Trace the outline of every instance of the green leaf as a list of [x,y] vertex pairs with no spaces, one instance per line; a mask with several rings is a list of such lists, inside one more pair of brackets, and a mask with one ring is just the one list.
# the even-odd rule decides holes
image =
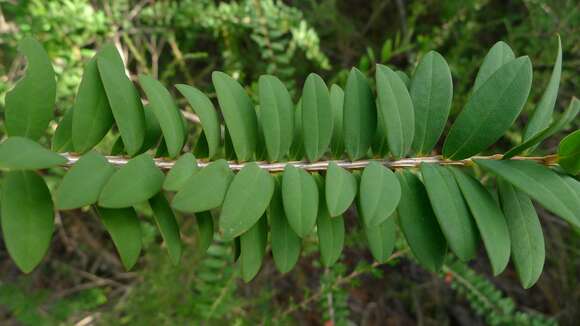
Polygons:
[[54,215],[52,199],[48,188],[42,178],[34,172],[28,171],[12,171],[5,174],[2,184],[1,217],[3,236],[7,251],[18,267],[25,273],[29,273],[41,262],[49,247],[54,229]]
[[447,244],[431,208],[427,194],[423,185],[417,176],[408,171],[404,171],[397,175],[401,185],[402,197],[398,207],[399,222],[402,231],[413,254],[422,266],[431,271],[438,271],[443,264],[447,250]]
[[174,214],[163,192],[160,192],[150,199],[149,203],[153,212],[153,216],[165,243],[167,247],[169,255],[173,264],[178,266],[182,252],[182,247],[179,228]]
[[258,126],[255,112],[251,100],[243,88],[239,83],[223,72],[216,71],[212,73],[212,78],[227,129],[228,129],[238,161],[247,161],[251,160],[256,150],[258,136],[257,131]]
[[104,156],[94,151],[90,151],[81,157],[69,170],[62,180],[56,192],[56,205],[58,209],[63,210],[79,208],[85,206],[96,203],[103,188],[115,171],[115,169],[107,160]]
[[25,76],[17,82],[13,89],[6,93],[5,99],[4,118],[6,131],[9,136],[20,136],[29,138],[35,141],[39,139],[45,132],[51,119],[53,118],[53,110],[55,105],[56,91],[56,85],[55,74],[50,59],[40,43],[31,37],[26,37],[19,42],[18,51],[25,56],[27,61],[27,67]]
[[333,121],[333,129],[331,141],[330,146],[332,154],[336,158],[340,158],[344,151],[343,127],[344,97],[344,93],[342,89],[337,85],[333,84],[330,89],[330,95],[331,109]]
[[175,104],[169,92],[160,82],[149,76],[145,75],[139,75],[139,81],[149,101],[149,105],[156,118],[160,125],[170,158],[176,157],[180,152],[185,140],[183,118],[181,113]]
[[66,152],[73,151],[72,134],[72,123],[73,111],[70,109],[68,109],[60,120],[53,136],[51,150],[55,152]]
[[144,106],[145,135],[145,137],[141,148],[139,152],[143,153],[159,145],[158,149],[165,145],[164,140],[161,136],[162,136],[162,132],[160,124],[151,108],[150,104]]
[[484,150],[498,140],[513,123],[522,110],[530,91],[532,79],[532,68],[530,59],[526,56],[511,61],[501,67],[479,88],[471,95],[465,106],[458,116],[451,128],[444,143],[443,153],[446,158],[457,160],[467,158]]
[[556,102],[558,93],[562,70],[562,48],[560,36],[558,34],[558,49],[556,58],[548,84],[536,108],[533,112],[527,124],[523,134],[524,142],[530,139],[547,127],[550,123]]
[[273,177],[265,170],[259,167],[254,161],[246,164],[235,176],[232,181],[225,196],[219,220],[219,227],[222,232],[222,236],[224,240],[228,241],[246,232],[259,220],[266,210],[269,205],[274,189],[275,183]]
[[59,154],[50,151],[34,141],[23,137],[15,136],[7,138],[4,142],[0,143],[0,168],[6,169],[33,170],[44,169],[64,164],[68,161]]
[[545,259],[545,248],[544,239],[540,222],[533,205],[529,197],[515,188],[510,184],[502,179],[498,179],[498,186],[502,207],[506,218],[511,240],[511,255],[522,286],[527,289],[534,285],[541,275]]
[[377,102],[379,124],[382,123],[386,130],[387,139],[390,151],[397,158],[405,156],[411,147],[413,141],[415,124],[414,119],[414,110],[412,101],[406,86],[394,71],[383,65],[377,64],[376,69],[376,79],[378,99]]
[[287,89],[284,85],[277,77],[269,75],[262,75],[259,79],[259,93],[261,113],[260,117],[263,126],[267,128],[262,128],[269,159],[275,161],[281,161],[288,153],[291,147],[294,129],[294,111],[291,97]]
[[574,97],[570,103],[566,110],[562,115],[559,120],[552,122],[548,127],[541,131],[537,133],[532,137],[513,148],[504,154],[503,158],[506,159],[510,158],[523,152],[524,151],[537,145],[547,138],[555,134],[563,129],[567,125],[573,122],[580,111],[580,101]]
[[130,270],[134,266],[138,259],[142,248],[142,238],[140,222],[134,209],[132,208],[111,209],[98,207],[98,213],[107,231],[111,237],[123,264],[126,270]]
[[144,153],[128,161],[128,163],[116,171],[109,179],[103,188],[98,201],[99,206],[109,208],[119,208],[128,207],[145,201],[152,197],[160,191],[163,183],[164,175],[155,164],[150,155]]
[[405,72],[398,70],[395,71],[397,75],[403,82],[407,88],[408,89],[410,90],[411,82],[410,78],[409,77]]
[[329,90],[321,77],[316,74],[312,73],[308,75],[303,88],[302,99],[302,123],[301,123],[303,134],[304,149],[307,158],[311,161],[315,161],[324,155],[329,147],[333,131],[333,126],[332,113]]
[[290,151],[290,156],[291,158],[299,160],[303,158],[304,154],[303,130],[302,127],[302,104],[300,99],[296,106],[294,113],[294,127],[293,140]]
[[260,270],[266,249],[268,234],[267,218],[263,216],[246,232],[240,236],[240,261],[242,278],[246,283],[252,280]]
[[357,181],[354,175],[353,175],[346,170],[338,166],[335,162],[331,161],[328,166],[325,181],[325,198],[330,216],[334,217],[343,214],[351,205],[357,193]]
[[371,227],[379,225],[387,219],[395,210],[401,198],[401,187],[395,175],[392,171],[376,161],[371,161],[363,171],[361,176],[359,194],[359,199],[360,209],[362,213],[364,222],[366,227]]
[[117,126],[119,129],[127,153],[132,156],[139,152],[143,143],[145,135],[145,126],[143,108],[139,94],[131,81],[125,73],[125,68],[122,60],[114,45],[110,43],[103,46],[97,56],[97,64],[102,83]]
[[276,178],[276,187],[267,212],[271,226],[271,243],[273,259],[277,269],[282,273],[287,273],[295,266],[300,256],[301,244],[301,239],[292,229],[288,223],[284,210],[282,200],[281,183],[280,185],[281,178]]
[[110,129],[113,123],[113,116],[98,69],[96,56],[88,62],[85,66],[82,78],[75,101],[72,109],[74,113],[72,120],[72,139],[75,151],[83,153],[93,148],[100,142]]
[[470,213],[452,173],[448,169],[436,164],[427,164],[423,163],[420,167],[424,182],[430,202],[438,222],[451,250],[463,261],[467,261],[471,259],[475,256],[478,245],[478,236],[475,225]]
[[[331,217],[326,206],[326,202],[320,199],[319,204],[318,215],[316,224],[317,226],[317,232],[319,243],[319,247],[322,263],[324,267],[330,267],[336,263],[340,257],[344,246],[345,229],[343,215]],[[324,188],[322,185],[320,188],[321,193],[324,193]]]
[[214,224],[213,217],[211,211],[203,211],[195,213],[198,229],[197,227],[196,249],[201,253],[206,253],[213,241],[214,235]]
[[578,214],[580,211],[580,198],[559,175],[548,168],[531,161],[519,161],[515,160],[511,161],[475,160],[477,164],[486,170],[504,179],[512,184],[521,191],[525,193],[537,201],[547,209],[565,220],[576,227],[580,227],[580,218]]
[[376,109],[372,92],[367,78],[356,68],[352,68],[348,78],[344,95],[344,102],[343,135],[345,148],[350,159],[354,161],[366,155],[374,137],[375,133],[377,117]]
[[284,210],[288,219],[288,223],[297,234],[302,238],[309,234],[314,227],[318,213],[319,199],[319,195],[318,188],[313,176],[304,170],[296,167],[290,164],[287,164],[283,173],[282,182],[282,195]]
[[576,131],[568,135],[560,142],[558,152],[558,162],[561,167],[570,174],[575,175],[580,173],[580,130],[576,130]]
[[422,58],[417,67],[414,74],[410,89],[410,94],[415,112],[415,132],[412,145],[413,150],[419,153],[426,154],[431,153],[443,131],[448,118],[451,106],[453,94],[453,86],[451,73],[448,65],[444,58],[438,53],[434,51],[430,51]]
[[500,42],[495,43],[489,51],[484,59],[476,77],[472,91],[473,93],[478,89],[500,68],[507,63],[515,59],[515,55],[513,51],[509,45],[502,41],[498,41]]
[[197,161],[194,155],[190,153],[185,153],[177,160],[171,169],[167,174],[164,181],[163,185],[163,189],[167,191],[179,191],[190,177],[194,174],[200,170],[197,165]]
[[221,140],[220,124],[218,114],[210,99],[202,92],[196,88],[183,84],[179,84],[175,86],[186,99],[193,110],[198,116],[200,120],[208,147],[209,152],[208,155],[210,159],[215,157],[218,152]]
[[487,253],[491,263],[493,274],[498,275],[505,269],[509,261],[510,253],[510,237],[505,217],[498,205],[490,193],[474,178],[465,174],[457,168],[450,168],[460,188],[466,202],[476,223]]
[[396,237],[395,213],[390,217],[377,226],[371,227],[364,227],[364,229],[369,248],[374,259],[380,263],[387,262],[394,248]]
[[174,197],[172,203],[173,208],[179,211],[187,213],[193,213],[205,211],[221,206],[229,186],[233,178],[234,174],[230,169],[227,161],[221,159],[211,163],[207,166],[191,176],[184,184]]

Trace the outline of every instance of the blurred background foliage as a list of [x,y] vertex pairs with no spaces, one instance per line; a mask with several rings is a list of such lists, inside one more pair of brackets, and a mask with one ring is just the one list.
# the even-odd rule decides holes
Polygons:
[[[113,41],[121,51],[131,76],[147,72],[166,84],[189,83],[212,95],[210,72],[220,69],[239,79],[254,95],[258,76],[265,73],[276,74],[288,85],[296,99],[305,77],[310,70],[323,75],[328,82],[344,85],[349,68],[355,66],[372,77],[375,63],[385,63],[411,75],[420,56],[434,48],[446,57],[454,78],[454,113],[463,108],[478,67],[489,47],[498,40],[508,41],[518,55],[529,54],[535,67],[532,95],[519,121],[496,149],[499,153],[521,138],[521,126],[540,97],[547,82],[556,53],[556,33],[562,35],[564,63],[556,115],[563,110],[580,85],[580,4],[577,0],[449,0],[445,1],[371,0],[367,1],[343,0],[244,0],[232,1],[192,0],[170,1],[136,0],[0,0],[0,110],[4,102],[4,95],[22,73],[23,60],[17,56],[17,41],[30,34],[43,43],[53,62],[58,78],[57,112],[61,116],[72,104],[84,64],[104,42]],[[320,266],[315,235],[306,240],[298,267],[285,276],[276,272],[271,259],[267,259],[257,279],[248,285],[240,282],[231,244],[216,240],[204,257],[196,252],[196,225],[190,215],[180,217],[185,250],[181,265],[172,267],[147,208],[141,209],[145,251],[136,270],[124,272],[110,242],[92,211],[61,212],[57,217],[57,229],[47,260],[30,275],[21,275],[9,259],[2,242],[0,249],[0,324],[7,325],[155,325],[217,324],[238,325],[271,324],[380,325],[513,325],[576,324],[580,316],[580,236],[574,231],[538,206],[546,238],[547,259],[544,274],[536,286],[525,292],[519,285],[513,267],[497,278],[492,278],[486,258],[480,258],[468,266],[450,259],[439,276],[422,270],[408,257],[403,240],[397,246],[400,256],[384,265],[373,264],[353,212],[347,215],[348,238],[341,262],[329,270]],[[554,153],[559,135],[538,150],[545,153]]]

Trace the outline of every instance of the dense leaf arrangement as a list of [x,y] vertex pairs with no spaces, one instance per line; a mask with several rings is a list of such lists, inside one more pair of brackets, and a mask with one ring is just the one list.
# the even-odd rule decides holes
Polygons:
[[[182,247],[176,213],[195,214],[198,223],[200,250],[205,252],[214,239],[214,213],[217,217],[220,241],[235,241],[242,277],[248,282],[258,273],[269,242],[276,267],[283,273],[290,271],[299,259],[302,240],[316,230],[323,266],[330,266],[340,259],[346,233],[343,215],[354,203],[373,258],[380,262],[387,261],[393,249],[398,227],[417,261],[430,271],[440,270],[449,250],[462,261],[473,259],[482,241],[495,275],[503,272],[511,257],[524,288],[531,287],[539,278],[544,262],[544,238],[532,199],[576,228],[580,226],[580,182],[572,176],[580,172],[580,133],[576,130],[562,141],[556,159],[561,167],[550,168],[535,160],[514,156],[533,150],[540,142],[564,128],[580,112],[580,101],[573,99],[565,114],[551,122],[558,89],[562,63],[560,46],[550,81],[525,130],[522,143],[502,157],[473,157],[497,141],[516,120],[528,98],[532,81],[532,64],[527,56],[517,57],[505,42],[495,44],[484,59],[467,103],[455,120],[443,144],[443,158],[392,171],[386,159],[430,155],[443,132],[451,109],[453,86],[450,70],[444,58],[434,50],[423,56],[412,77],[377,64],[374,85],[355,67],[351,71],[344,89],[334,84],[329,89],[321,77],[311,73],[305,81],[301,97],[296,106],[283,82],[269,74],[258,79],[258,106],[237,81],[219,71],[212,75],[220,112],[205,94],[189,85],[175,85],[199,118],[201,130],[191,130],[167,89],[154,78],[143,75],[137,78],[148,103],[144,106],[137,89],[126,74],[122,59],[113,45],[106,45],[87,63],[74,107],[66,112],[52,137],[52,152],[38,144],[54,114],[55,80],[52,66],[41,45],[32,39],[24,39],[19,48],[29,61],[25,76],[6,97],[5,124],[8,136],[0,145],[0,167],[5,171],[2,182],[1,221],[7,251],[23,272],[31,272],[47,252],[54,227],[54,209],[65,210],[94,206],[128,270],[137,262],[141,249],[141,228],[134,206],[148,201],[172,261],[179,263]],[[70,167],[52,195],[38,171],[59,166]],[[96,150],[108,133],[119,135],[110,154],[128,157],[120,165]],[[295,162],[286,164],[282,172],[273,172],[264,161],[284,163],[305,158],[324,167],[320,172],[308,171]],[[486,188],[474,177],[481,169],[493,176],[498,191]],[[165,176],[154,156],[176,159]],[[196,135],[192,152],[186,149],[189,135]],[[453,167],[454,163],[476,169]]]

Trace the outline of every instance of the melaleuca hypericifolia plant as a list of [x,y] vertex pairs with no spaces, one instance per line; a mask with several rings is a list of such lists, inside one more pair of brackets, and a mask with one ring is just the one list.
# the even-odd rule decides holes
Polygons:
[[[179,110],[166,86],[146,74],[137,78],[146,100],[126,75],[124,64],[115,46],[106,44],[86,65],[74,106],[65,113],[52,137],[52,151],[36,142],[45,135],[55,106],[55,75],[50,61],[39,42],[29,38],[22,41],[19,49],[29,62],[24,76],[6,96],[4,125],[8,136],[0,145],[0,167],[3,171],[1,205],[1,223],[7,250],[19,269],[28,273],[40,263],[48,248],[54,228],[54,211],[93,206],[110,235],[125,267],[131,269],[141,252],[141,229],[134,205],[148,201],[172,261],[179,263],[182,247],[176,213],[195,214],[200,231],[200,251],[206,250],[214,236],[214,218],[220,239],[237,242],[242,278],[248,282],[258,273],[269,243],[276,267],[283,273],[290,271],[298,261],[303,238],[316,231],[322,264],[329,267],[340,259],[345,237],[344,212],[354,204],[374,260],[385,263],[393,251],[397,227],[405,238],[413,257],[427,270],[439,271],[449,250],[463,262],[473,259],[482,242],[495,275],[502,273],[511,258],[524,288],[532,286],[540,276],[545,258],[543,233],[532,199],[574,227],[580,227],[580,183],[574,176],[580,172],[580,130],[572,133],[561,141],[557,154],[540,157],[526,156],[548,137],[564,129],[579,114],[580,101],[573,99],[565,112],[556,119],[552,118],[560,81],[562,58],[560,41],[551,77],[523,132],[522,142],[504,154],[477,156],[497,141],[512,126],[528,99],[532,82],[532,63],[527,56],[517,57],[505,42],[496,42],[483,61],[466,104],[458,115],[444,139],[441,155],[432,155],[447,123],[453,96],[452,77],[445,59],[434,50],[424,55],[411,78],[384,65],[376,65],[375,86],[356,68],[352,68],[344,89],[334,84],[329,89],[322,78],[313,72],[306,78],[300,99],[295,103],[284,84],[275,76],[263,75],[258,82],[258,104],[235,79],[219,71],[212,74],[219,110],[208,96],[190,85],[174,85],[195,113]],[[50,193],[40,171],[60,166],[68,169],[54,193]],[[119,135],[111,153],[98,152],[99,144],[108,132]],[[478,177],[485,173],[493,188],[483,186]],[[193,131],[184,113],[202,128]]]

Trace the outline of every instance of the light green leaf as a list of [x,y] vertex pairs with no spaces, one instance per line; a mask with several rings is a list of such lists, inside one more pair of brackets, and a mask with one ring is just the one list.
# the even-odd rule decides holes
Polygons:
[[380,263],[387,262],[394,248],[396,237],[396,227],[395,222],[396,214],[390,217],[377,226],[371,227],[364,227],[364,229],[369,248],[374,259]]
[[100,142],[110,129],[113,123],[113,116],[98,69],[96,56],[90,60],[85,66],[83,75],[73,107],[72,130],[72,139],[75,151],[83,153],[93,148]]
[[73,151],[72,134],[72,126],[73,110],[70,109],[65,112],[64,116],[60,120],[56,129],[52,140],[51,150],[54,152],[66,152]]
[[259,220],[266,210],[269,205],[274,189],[275,183],[273,177],[265,170],[259,167],[254,161],[246,164],[234,177],[228,190],[225,196],[219,220],[219,225],[224,240],[228,241],[246,232]]
[[357,187],[358,187],[356,178],[346,170],[338,166],[335,162],[331,161],[328,166],[325,182],[325,198],[330,216],[334,217],[343,214],[351,205],[357,193]]
[[163,192],[160,192],[150,199],[149,203],[152,210],[155,221],[163,238],[172,262],[175,265],[179,264],[182,252],[182,247],[179,228],[174,214]]
[[144,153],[128,161],[128,163],[116,171],[109,179],[103,188],[99,198],[98,205],[102,207],[111,208],[118,208],[129,207],[147,200],[152,197],[160,191],[163,183],[164,175],[155,164],[150,155]]
[[197,231],[196,246],[197,250],[201,253],[206,253],[213,241],[214,235],[214,224],[213,217],[211,211],[204,211],[195,213],[197,224]]
[[281,187],[281,176],[276,179],[276,187],[267,212],[271,226],[271,243],[273,259],[277,269],[282,273],[286,273],[293,269],[299,258],[301,247],[301,239],[292,229],[288,223],[283,207]]
[[258,135],[257,133],[258,127],[256,115],[251,100],[243,88],[239,83],[223,72],[216,71],[212,73],[212,78],[226,126],[230,134],[238,161],[251,161],[256,150]]
[[510,237],[505,217],[498,205],[490,193],[474,178],[455,168],[450,168],[460,188],[466,202],[476,223],[487,253],[491,263],[493,274],[498,275],[505,269],[509,261],[510,253]]
[[[330,267],[336,263],[340,257],[344,246],[345,229],[343,216],[341,215],[335,217],[331,217],[328,211],[324,200],[319,200],[320,205],[318,210],[317,225],[317,232],[319,243],[319,247],[322,263],[324,267]],[[322,184],[320,187],[321,194],[324,193],[324,188]]]
[[240,236],[240,261],[242,278],[246,283],[252,280],[258,273],[261,267],[267,244],[268,233],[267,218],[263,216],[246,232]]
[[443,152],[445,157],[456,160],[472,156],[484,150],[498,140],[513,123],[522,110],[530,91],[532,79],[532,67],[530,59],[526,56],[511,61],[501,67],[479,88],[471,96],[453,124],[444,143]]
[[397,158],[405,156],[411,147],[413,141],[415,124],[414,119],[414,110],[412,101],[406,86],[394,71],[383,65],[377,64],[376,69],[376,79],[378,99],[377,103],[379,124],[383,123],[386,130],[387,141],[391,152]]
[[366,227],[371,227],[379,225],[387,219],[395,210],[401,198],[401,187],[395,175],[392,171],[376,161],[371,161],[363,171],[361,176],[359,194],[359,199],[360,209],[362,213],[364,222]]
[[117,126],[119,129],[127,153],[132,156],[139,152],[143,143],[145,135],[145,126],[143,108],[139,94],[131,81],[125,73],[125,68],[122,60],[116,48],[112,43],[104,45],[97,55],[97,64],[102,83]]
[[175,86],[186,99],[193,110],[199,117],[203,130],[204,136],[208,146],[208,156],[210,159],[215,157],[218,152],[221,140],[221,134],[219,118],[217,111],[209,98],[202,92],[196,88],[183,84],[179,84]]
[[411,83],[410,94],[413,103],[415,115],[415,132],[412,145],[413,150],[422,154],[430,154],[440,137],[443,131],[448,118],[451,106],[453,94],[453,85],[451,73],[448,65],[444,58],[438,53],[434,51],[430,51],[422,58],[417,67]]
[[451,250],[463,261],[467,261],[471,259],[475,256],[479,239],[474,222],[453,175],[448,169],[436,164],[427,164],[423,163],[421,166],[421,171],[426,190],[432,207],[439,224]]
[[262,75],[259,79],[260,117],[263,126],[267,126],[262,130],[269,159],[275,161],[280,161],[287,155],[291,147],[294,130],[294,110],[292,100],[288,91],[284,85],[277,77],[269,75]]
[[163,185],[163,189],[167,191],[179,191],[190,177],[194,174],[200,170],[197,165],[197,161],[194,155],[190,153],[185,153],[177,160],[171,169],[167,174],[164,181]]
[[575,175],[580,173],[580,130],[576,130],[576,131],[568,135],[560,141],[558,152],[558,162],[561,167],[570,174]]
[[105,157],[95,151],[91,151],[82,156],[69,170],[62,180],[56,192],[56,205],[58,209],[63,210],[79,208],[85,206],[96,203],[103,188],[116,169],[109,163]]
[[172,203],[172,207],[180,212],[191,213],[206,211],[221,206],[229,186],[234,176],[226,160],[220,159],[210,164],[193,175],[188,179],[174,197]]
[[397,75],[403,82],[407,88],[409,91],[410,89],[411,84],[411,80],[409,77],[405,72],[400,70],[397,70],[395,71]]
[[26,57],[27,63],[26,73],[6,95],[5,99],[4,118],[6,131],[9,136],[20,136],[29,138],[36,141],[44,134],[53,115],[56,93],[56,85],[55,74],[50,59],[40,43],[31,37],[26,37],[19,42],[18,51]]
[[140,222],[134,209],[132,208],[111,209],[98,207],[98,213],[107,231],[111,237],[123,264],[126,270],[130,270],[134,266],[138,259],[142,248],[142,239]]
[[399,220],[401,229],[414,256],[424,267],[431,271],[438,271],[441,267],[444,261],[447,250],[447,244],[435,217],[429,202],[428,196],[423,185],[417,176],[408,171],[396,174],[401,184],[402,197],[398,207]]
[[2,184],[1,217],[3,236],[7,251],[18,267],[25,273],[29,273],[41,262],[49,247],[54,229],[54,215],[52,199],[48,188],[42,178],[33,171],[13,171],[5,174]]
[[372,92],[367,78],[356,68],[352,68],[349,75],[346,86],[344,95],[343,134],[344,144],[349,158],[354,161],[362,157],[366,156],[375,134],[377,117],[376,109]]
[[500,42],[495,43],[489,51],[484,59],[476,77],[472,91],[473,93],[478,89],[500,68],[507,63],[515,59],[515,55],[513,51],[509,45],[502,41],[498,41]]
[[290,164],[286,164],[282,179],[282,195],[284,210],[286,214],[289,224],[296,233],[302,238],[309,234],[314,227],[318,213],[319,201],[319,195],[318,188],[313,176],[304,170],[296,167]]
[[527,289],[534,285],[541,275],[545,259],[545,248],[544,239],[540,223],[534,207],[529,197],[515,188],[510,184],[502,179],[498,179],[498,186],[502,207],[506,218],[511,240],[511,255],[522,286]]
[[0,168],[7,169],[30,170],[35,170],[48,168],[64,164],[68,161],[58,154],[50,151],[34,141],[23,137],[16,136],[7,138],[4,142],[0,143]]
[[521,191],[525,193],[537,201],[547,209],[565,220],[576,227],[580,227],[580,198],[559,175],[548,168],[531,161],[521,161],[513,160],[511,161],[475,160],[477,164],[486,170],[502,178],[512,184]]
[[307,158],[311,161],[315,161],[324,155],[329,147],[333,131],[333,126],[332,113],[329,90],[321,77],[316,74],[312,73],[308,75],[303,88],[302,99],[302,123],[301,123],[303,134],[304,149]]
[[333,129],[330,147],[332,153],[335,158],[340,158],[344,151],[343,127],[344,97],[344,93],[342,89],[337,85],[333,84],[330,89],[330,95],[331,109],[333,121]]

